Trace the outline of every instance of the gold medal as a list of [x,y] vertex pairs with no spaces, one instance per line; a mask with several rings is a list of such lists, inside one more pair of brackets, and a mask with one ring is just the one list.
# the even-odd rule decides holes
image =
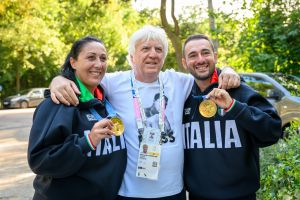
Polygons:
[[199,106],[199,111],[202,116],[208,118],[212,117],[216,114],[217,110],[217,106],[216,105],[212,100],[207,99],[203,101],[202,101]]
[[117,117],[112,117],[110,120],[112,121],[114,125],[112,129],[112,130],[115,134],[116,136],[120,136],[124,131],[124,125],[121,119]]

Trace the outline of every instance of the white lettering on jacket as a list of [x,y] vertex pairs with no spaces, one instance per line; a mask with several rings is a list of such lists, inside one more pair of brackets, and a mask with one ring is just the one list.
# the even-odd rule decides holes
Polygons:
[[112,138],[106,138],[101,141],[97,146],[95,152],[90,151],[90,152],[87,153],[88,158],[89,157],[96,156],[107,155],[120,150],[125,149],[125,141],[123,135],[122,135],[118,137],[114,136],[110,137]]
[[[184,145],[185,149],[206,148],[204,149],[215,148],[238,148],[242,147],[238,131],[235,120],[225,120],[225,127],[221,128],[221,124],[220,121],[216,121],[210,122],[211,121],[197,122],[191,122],[183,124],[184,136]],[[201,130],[205,130],[203,134],[201,134]]]

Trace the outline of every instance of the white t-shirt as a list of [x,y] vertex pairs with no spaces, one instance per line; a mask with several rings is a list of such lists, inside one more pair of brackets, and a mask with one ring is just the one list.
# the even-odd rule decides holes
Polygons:
[[[156,198],[174,195],[181,192],[183,188],[183,165],[184,157],[182,123],[183,106],[186,99],[192,88],[194,78],[190,75],[180,73],[173,70],[168,70],[162,73],[162,79],[164,87],[164,93],[167,98],[165,114],[165,123],[166,131],[174,140],[163,143],[162,147],[160,167],[158,180],[152,180],[136,177],[136,171],[139,148],[139,144],[136,120],[134,112],[132,92],[131,81],[131,71],[117,72],[111,74],[107,74],[102,81],[108,98],[114,108],[123,121],[125,126],[124,136],[128,153],[127,165],[121,187],[119,191],[119,195],[129,197],[152,198]],[[158,115],[151,108],[154,104],[154,97],[159,91],[159,85],[158,81],[151,83],[144,83],[137,81],[137,85],[139,94],[148,119],[148,124],[154,124]]]

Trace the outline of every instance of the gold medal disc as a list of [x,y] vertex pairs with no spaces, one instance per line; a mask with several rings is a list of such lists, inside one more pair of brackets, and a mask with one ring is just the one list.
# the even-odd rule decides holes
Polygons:
[[207,99],[207,100],[202,101],[199,106],[199,110],[200,114],[204,117],[209,118],[213,117],[216,113],[217,111],[217,107],[215,103],[211,100]]
[[112,117],[110,120],[112,121],[114,125],[112,129],[112,130],[115,134],[116,136],[120,136],[124,131],[124,125],[121,119],[117,117]]

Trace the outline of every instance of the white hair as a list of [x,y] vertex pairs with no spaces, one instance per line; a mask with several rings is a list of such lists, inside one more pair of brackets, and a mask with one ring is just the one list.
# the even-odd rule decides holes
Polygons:
[[129,41],[128,48],[128,52],[127,59],[131,67],[133,67],[131,60],[131,56],[135,53],[136,49],[135,50],[136,45],[139,41],[143,41],[156,40],[160,41],[163,46],[164,59],[166,58],[168,51],[168,42],[167,38],[166,33],[163,29],[157,26],[147,25],[144,26],[135,32],[134,32]]

